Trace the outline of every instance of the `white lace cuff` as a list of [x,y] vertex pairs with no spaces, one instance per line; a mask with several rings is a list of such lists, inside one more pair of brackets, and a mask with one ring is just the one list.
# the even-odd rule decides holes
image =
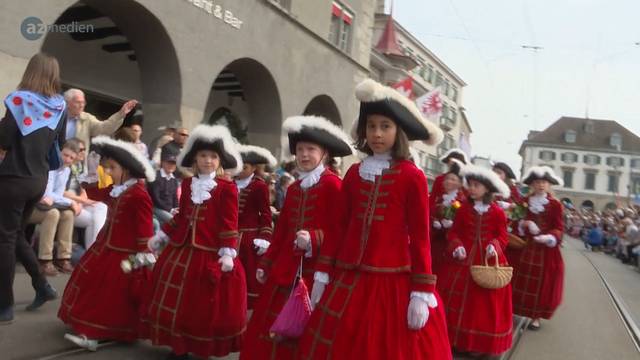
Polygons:
[[316,271],[314,274],[314,281],[324,284],[328,284],[330,279],[329,280],[329,276],[327,273],[323,272]]
[[233,259],[235,259],[237,256],[237,251],[234,249],[226,247],[224,247],[219,249],[218,254],[221,257],[227,255],[225,256],[229,256]]
[[428,292],[422,292],[412,291],[410,295],[410,298],[418,298],[422,300],[427,303],[427,305],[431,308],[436,308],[438,305],[437,298],[436,298],[434,293]]

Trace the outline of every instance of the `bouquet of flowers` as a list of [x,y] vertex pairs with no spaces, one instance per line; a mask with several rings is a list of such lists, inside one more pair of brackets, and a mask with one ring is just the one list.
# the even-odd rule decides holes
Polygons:
[[131,255],[127,258],[121,261],[120,265],[123,272],[128,274],[133,270],[147,266],[152,268],[156,261],[156,257],[151,253],[138,253]]
[[461,206],[461,205],[460,201],[456,200],[449,205],[450,206],[444,207],[442,214],[443,214],[443,218],[449,220],[453,220],[457,211]]
[[509,220],[514,221],[524,219],[527,213],[527,210],[528,206],[527,202],[522,202],[524,203],[515,203],[514,206],[510,207],[507,212],[507,216]]

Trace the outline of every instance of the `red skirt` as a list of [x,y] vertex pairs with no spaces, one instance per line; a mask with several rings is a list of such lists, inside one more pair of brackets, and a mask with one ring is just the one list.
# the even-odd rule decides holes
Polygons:
[[443,298],[447,316],[447,324],[449,332],[449,338],[453,347],[458,350],[497,355],[507,351],[512,346],[512,322],[511,285],[498,289],[486,289],[479,286],[471,278],[469,262],[461,262],[451,259],[447,263],[438,279],[438,289]]
[[[298,343],[297,339],[292,339],[280,341],[275,341],[269,337],[269,330],[273,324],[289,297],[292,291],[292,286],[284,286],[276,284],[274,281],[268,281],[264,287],[256,304],[255,308],[248,326],[243,349],[240,355],[240,360],[258,360],[262,359],[279,360],[290,360],[297,359]],[[304,281],[310,291],[313,285],[313,273],[305,275]]]
[[431,247],[432,273],[439,277],[441,272],[446,262],[447,256],[447,241],[446,237],[447,233],[447,230],[441,229],[435,229],[432,227],[430,240]]
[[258,268],[258,264],[261,257],[257,255],[256,250],[254,246],[253,241],[258,235],[257,229],[250,231],[242,231],[240,239],[239,258],[242,263],[246,273],[247,295],[248,296],[247,303],[248,309],[253,309],[261,290],[262,286],[256,279],[256,272]]
[[170,244],[162,253],[154,269],[152,286],[146,319],[149,337],[155,345],[165,345],[171,347],[176,354],[192,353],[198,357],[223,356],[240,350],[246,325],[246,286],[244,270],[238,258],[234,260],[234,269],[226,274],[221,271],[217,253],[194,248],[190,246],[175,247]]
[[438,295],[438,306],[430,309],[429,319],[425,327],[417,331],[409,330],[407,323],[407,313],[410,291],[410,279],[407,273],[388,274],[370,273],[355,271],[338,271],[335,278],[327,287],[322,299],[315,309],[305,332],[299,343],[301,359],[350,359],[387,360],[452,359],[451,349],[448,339],[444,307]]
[[90,339],[105,339],[130,342],[138,338],[142,288],[151,278],[150,272],[147,268],[136,270],[128,274],[124,273],[120,266],[121,261],[127,258],[131,254],[108,248],[104,242],[96,242],[87,252],[76,267],[67,284],[63,295],[58,317],[73,329],[75,333],[87,336]]
[[564,264],[560,250],[558,246],[551,248],[534,242],[530,240],[529,245],[521,250],[508,249],[509,260],[514,268],[514,273],[512,281],[513,291],[513,308],[514,314],[535,319],[539,318],[550,319],[561,302],[563,294]]

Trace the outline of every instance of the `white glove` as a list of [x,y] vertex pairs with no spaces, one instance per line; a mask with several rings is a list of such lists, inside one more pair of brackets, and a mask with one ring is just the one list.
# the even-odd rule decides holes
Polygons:
[[556,237],[550,234],[546,234],[544,235],[540,235],[533,237],[534,241],[541,243],[549,247],[554,247],[558,244],[557,243]]
[[529,221],[528,226],[529,232],[534,235],[538,235],[540,232],[540,230],[536,223],[532,221]]
[[465,248],[462,246],[460,246],[456,248],[453,253],[453,257],[458,260],[464,260],[467,256]]
[[433,223],[433,227],[436,229],[440,229],[442,228],[442,224],[437,220],[434,220]]
[[223,255],[218,261],[221,265],[221,271],[224,272],[229,272],[233,270],[234,264],[233,259],[231,256],[227,255]]
[[494,245],[490,244],[486,247],[486,258],[489,259],[497,256],[498,255]]
[[159,230],[154,236],[149,239],[147,245],[149,249],[153,252],[158,252],[163,248],[164,248],[169,241],[169,237],[161,230]]
[[253,240],[253,243],[256,249],[257,253],[258,256],[262,256],[265,252],[266,253],[270,245],[270,242],[266,240],[257,238]]
[[299,249],[302,250],[307,251],[311,249],[311,238],[309,232],[305,230],[299,230],[296,234],[296,238],[294,242],[295,246]]
[[425,326],[429,317],[429,307],[433,308],[437,307],[437,300],[433,293],[421,292],[412,292],[408,309],[407,317],[409,330],[419,330]]
[[443,227],[446,229],[452,228],[451,227],[454,221],[447,219],[443,219],[441,222]]
[[524,228],[525,221],[524,220],[520,220],[518,223],[518,233],[520,236],[524,236],[525,235]]
[[311,297],[310,295],[311,306],[313,310],[317,304],[320,300],[325,290],[325,288],[329,281],[329,277],[327,273],[321,272],[315,272],[314,277],[314,283],[312,288]]
[[266,281],[266,275],[263,269],[257,269],[256,273],[256,277],[257,281],[261,284],[264,284]]
[[499,200],[495,202],[504,210],[506,210],[510,208],[511,207],[511,203],[506,201]]

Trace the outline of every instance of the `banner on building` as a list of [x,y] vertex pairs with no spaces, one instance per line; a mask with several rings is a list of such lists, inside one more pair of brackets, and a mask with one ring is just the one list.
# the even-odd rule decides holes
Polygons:
[[406,78],[390,86],[395,89],[410,99],[413,99],[414,95],[413,90],[413,80],[410,76]]
[[415,100],[418,107],[424,116],[428,119],[432,121],[437,123],[442,115],[443,107],[443,102],[441,98],[441,91],[439,87],[438,87]]

